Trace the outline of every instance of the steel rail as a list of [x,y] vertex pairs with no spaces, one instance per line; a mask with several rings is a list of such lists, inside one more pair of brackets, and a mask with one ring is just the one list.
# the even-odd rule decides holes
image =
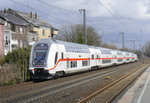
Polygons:
[[[106,75],[111,74],[111,73],[116,72],[123,69],[118,68],[114,71],[114,69],[103,72],[98,73],[94,74],[78,79],[76,79],[72,81],[70,81],[56,85],[40,89],[36,91],[32,91],[27,93],[23,93],[18,95],[14,95],[10,97],[0,99],[0,101],[5,102],[12,103],[13,101],[16,102],[18,101],[19,103],[19,100],[23,102],[28,102],[33,101],[37,99],[42,98],[44,97],[60,91],[76,86],[89,81],[89,80],[93,80]],[[131,67],[131,65],[127,66],[126,64],[126,68],[123,68],[126,69],[128,68]],[[44,94],[40,94],[44,92],[45,92]],[[61,87],[66,87],[64,88]],[[24,100],[21,99],[26,99]],[[135,66],[134,64],[133,66]],[[36,95],[37,94],[39,95]]]
[[[121,81],[131,75],[139,70],[140,69],[135,69],[137,70],[134,70],[131,72],[127,74],[116,80],[102,88],[88,96],[78,102],[79,103],[85,103],[93,98],[103,92],[116,84],[120,81]],[[125,88],[129,85],[125,86],[121,89],[122,90],[117,92],[119,93],[117,93],[109,99],[106,103],[110,103],[115,97],[125,89]],[[144,66],[143,69],[144,67],[144,71],[145,69],[149,64],[145,66],[144,65],[145,64],[141,65],[140,67],[137,68],[143,67],[142,66]],[[133,81],[130,82],[130,83],[131,84]],[[135,77],[134,81],[136,79]]]

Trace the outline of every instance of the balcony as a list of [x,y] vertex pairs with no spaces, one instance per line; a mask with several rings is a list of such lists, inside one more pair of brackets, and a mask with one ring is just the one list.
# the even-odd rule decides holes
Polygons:
[[14,40],[16,39],[10,41],[11,46],[12,45],[18,45],[18,40]]
[[28,42],[29,47],[30,46],[33,46],[35,42],[36,41],[32,41]]

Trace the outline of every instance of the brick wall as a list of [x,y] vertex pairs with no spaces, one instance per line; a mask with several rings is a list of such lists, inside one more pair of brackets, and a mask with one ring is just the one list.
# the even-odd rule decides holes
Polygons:
[[0,23],[0,56],[3,56],[4,54],[4,25],[1,25]]

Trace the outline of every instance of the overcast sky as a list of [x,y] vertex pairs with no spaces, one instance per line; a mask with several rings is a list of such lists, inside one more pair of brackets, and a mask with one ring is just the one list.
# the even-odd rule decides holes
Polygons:
[[36,11],[41,17],[41,19],[43,19],[47,21],[55,27],[59,29],[61,26],[71,24],[81,24],[82,22],[82,16],[80,12],[79,13],[79,9],[85,8],[86,9],[86,13],[87,25],[89,25],[93,26],[102,37],[103,41],[107,43],[114,44],[115,44],[120,47],[121,47],[121,36],[118,32],[124,32],[125,36],[125,47],[132,48],[132,42],[129,41],[131,40],[135,40],[136,42],[136,49],[139,49],[139,44],[145,45],[143,44],[150,40],[150,0],[1,0],[0,7],[1,11],[5,8],[11,8],[19,11],[28,12],[32,11],[34,12]]

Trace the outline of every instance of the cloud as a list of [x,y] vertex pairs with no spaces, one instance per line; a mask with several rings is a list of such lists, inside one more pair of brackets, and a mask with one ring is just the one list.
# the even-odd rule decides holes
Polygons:
[[[94,27],[100,34],[104,32],[103,36],[103,40],[105,41],[113,39],[114,40],[120,41],[119,34],[118,32],[121,31],[125,32],[126,36],[126,39],[142,39],[143,37],[143,42],[146,42],[149,38],[148,39],[150,32],[150,26],[149,22],[150,18],[150,0],[98,0],[47,0],[40,0],[50,5],[47,5],[42,3],[37,0],[14,0],[16,1],[34,8],[39,11],[42,11],[42,13],[22,6],[13,2],[11,1],[13,0],[1,0],[0,7],[0,9],[9,8],[15,9],[21,11],[28,12],[32,11],[36,12],[40,15],[42,19],[46,20],[50,23],[59,28],[59,27],[63,25],[72,23],[73,24],[77,24],[82,23],[82,16],[79,11],[79,9],[85,8],[86,9],[86,13],[87,25],[90,25]],[[140,28],[142,31],[142,36],[141,38]]]

